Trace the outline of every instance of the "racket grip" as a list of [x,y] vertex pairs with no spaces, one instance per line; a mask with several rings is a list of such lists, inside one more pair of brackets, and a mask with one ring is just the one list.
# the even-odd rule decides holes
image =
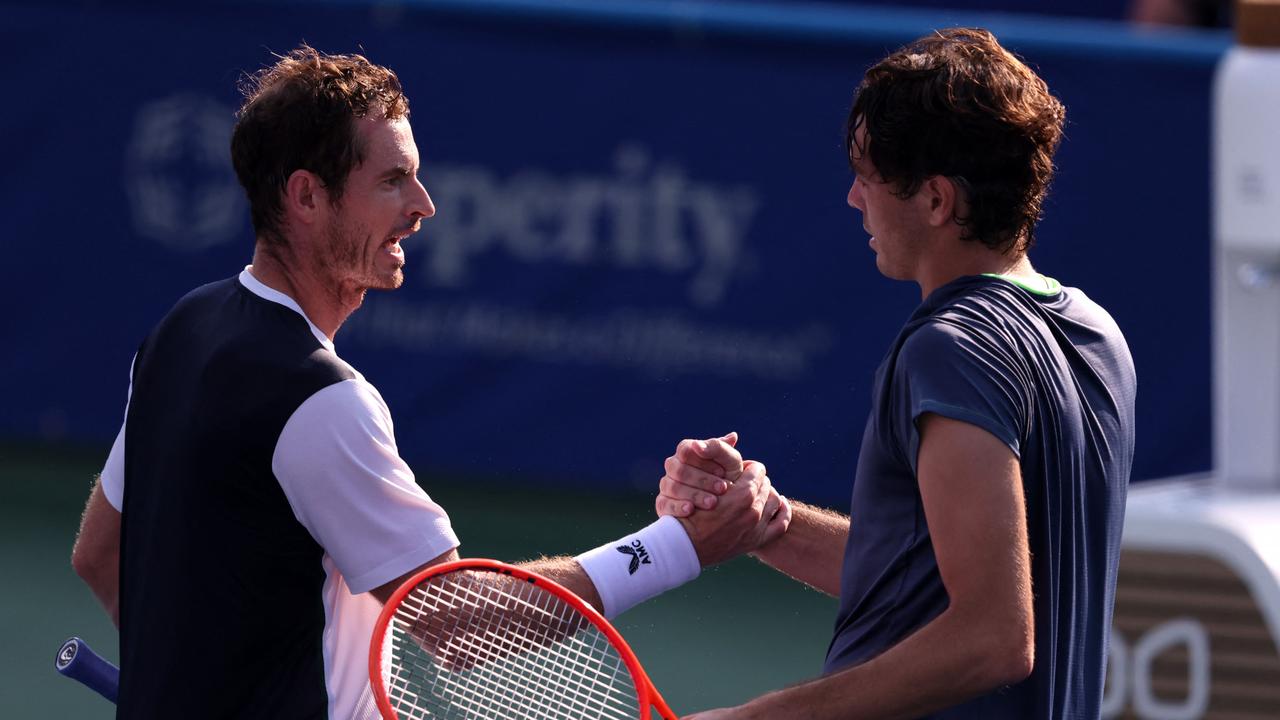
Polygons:
[[55,669],[62,675],[77,680],[113,703],[117,703],[119,679],[119,669],[93,651],[84,641],[77,637],[72,637],[61,646],[55,659]]

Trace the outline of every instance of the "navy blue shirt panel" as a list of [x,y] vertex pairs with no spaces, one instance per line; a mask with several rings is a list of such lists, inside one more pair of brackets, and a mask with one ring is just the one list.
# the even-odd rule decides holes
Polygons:
[[293,310],[258,297],[233,278],[199,288],[180,300],[143,343],[136,358],[126,428],[121,554],[121,680],[118,717],[251,718],[325,718],[328,705],[321,640],[324,625],[322,549],[298,521],[270,467],[279,432],[300,404],[320,389],[355,376],[354,371],[320,343],[304,319]]
[[1026,500],[1036,623],[1036,662],[1029,679],[932,716],[936,718],[1096,718],[1099,711],[1126,493],[1133,452],[1136,378],[1126,342],[1110,316],[1078,290],[1066,288],[1051,296],[1036,295],[996,277],[964,277],[933,292],[912,315],[878,369],[851,499],[851,529],[843,567],[841,604],[826,664],[828,673],[870,660],[940,614],[949,602],[938,572],[916,478],[920,415],[933,413],[976,425],[1000,439],[1019,457]]

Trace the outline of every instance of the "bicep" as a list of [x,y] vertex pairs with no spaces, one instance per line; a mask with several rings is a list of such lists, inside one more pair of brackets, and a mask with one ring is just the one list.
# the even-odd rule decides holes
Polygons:
[[939,571],[953,608],[981,616],[1003,616],[1009,621],[1031,624],[1031,582],[1025,505],[1019,460],[1009,446],[979,426],[927,412],[918,419],[921,437],[917,461],[919,486]]

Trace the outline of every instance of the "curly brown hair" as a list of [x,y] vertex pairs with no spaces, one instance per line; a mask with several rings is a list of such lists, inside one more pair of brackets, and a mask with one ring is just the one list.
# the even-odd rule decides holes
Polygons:
[[[962,238],[978,241],[1001,252],[1024,251],[1033,246],[1035,229],[1054,169],[1053,158],[1061,139],[1065,110],[1040,77],[998,43],[991,33],[983,29],[952,28],[918,39],[870,68],[859,87],[846,124],[846,147],[852,161],[855,152],[870,159],[882,181],[893,183],[896,196],[911,198],[926,179],[936,176],[950,177],[962,189],[969,209],[955,220],[964,230]],[[865,125],[864,146],[859,146],[854,134]]]
[[240,109],[231,142],[232,163],[249,200],[253,225],[258,238],[269,243],[284,243],[279,227],[283,194],[288,179],[296,170],[305,169],[317,175],[335,201],[341,198],[349,172],[363,161],[364,149],[357,140],[355,120],[374,114],[378,118],[392,120],[408,116],[409,108],[398,77],[392,70],[372,63],[362,55],[327,55],[304,44],[283,56],[275,64],[245,77],[240,86],[246,100]]

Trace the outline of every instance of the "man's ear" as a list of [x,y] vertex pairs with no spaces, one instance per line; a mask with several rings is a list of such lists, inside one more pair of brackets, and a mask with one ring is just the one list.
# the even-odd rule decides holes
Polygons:
[[942,227],[954,221],[963,199],[960,191],[955,182],[946,176],[930,176],[921,186],[920,193],[927,206],[927,213],[926,218],[929,225],[935,227]]
[[328,208],[329,201],[326,189],[318,176],[310,171],[300,169],[294,171],[287,180],[284,190],[283,209],[286,216],[306,225],[315,224]]

